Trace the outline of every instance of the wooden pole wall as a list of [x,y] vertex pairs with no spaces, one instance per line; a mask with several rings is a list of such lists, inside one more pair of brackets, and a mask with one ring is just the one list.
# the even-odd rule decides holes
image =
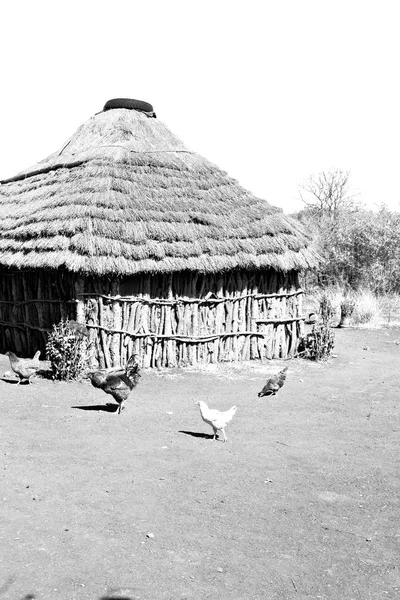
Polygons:
[[93,286],[93,290],[85,293],[87,300],[98,304],[98,319],[92,319],[88,326],[98,331],[97,336],[102,342],[104,358],[99,355],[99,365],[112,366],[125,363],[132,353],[138,354],[144,367],[169,367],[257,359],[287,358],[295,354],[302,330],[304,318],[301,311],[301,299],[303,292],[300,288],[297,272],[283,274],[272,271],[238,272],[211,275],[183,273],[163,276],[140,275],[119,283],[119,288],[105,280]]
[[187,272],[164,275],[143,274],[121,280],[86,278],[63,272],[28,272],[7,273],[0,278],[0,333],[1,351],[12,349],[21,355],[31,356],[38,348],[44,351],[48,331],[63,318],[72,318],[87,324],[94,349],[90,368],[124,365],[131,354],[138,354],[143,367],[169,367],[255,359],[287,358],[296,354],[299,338],[303,334],[302,295],[297,272],[281,273],[267,270],[254,272],[238,271],[216,274],[194,274]]
[[[39,349],[42,353],[41,359],[45,359],[45,350],[48,334],[54,324],[60,322],[61,318],[75,319],[77,303],[73,277],[69,274],[57,271],[19,271],[13,272],[5,270],[0,272],[0,351],[12,350],[20,356],[32,356]],[[84,310],[84,303],[82,298],[82,307]]]

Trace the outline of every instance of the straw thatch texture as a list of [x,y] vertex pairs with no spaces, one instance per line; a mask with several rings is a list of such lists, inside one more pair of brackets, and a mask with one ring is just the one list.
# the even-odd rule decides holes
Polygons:
[[316,265],[316,256],[309,247],[309,239],[299,226],[279,209],[255,197],[210,162],[189,150],[159,121],[134,110],[117,109],[97,114],[81,127],[61,149],[40,163],[12,178],[0,183],[0,265],[13,268],[64,268],[70,271],[96,275],[123,275],[139,273],[168,273],[186,270],[214,273],[239,269],[260,269],[271,268],[281,271],[298,270]]

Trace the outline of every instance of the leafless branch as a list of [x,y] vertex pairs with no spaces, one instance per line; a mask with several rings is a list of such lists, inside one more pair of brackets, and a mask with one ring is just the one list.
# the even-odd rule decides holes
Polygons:
[[349,184],[350,172],[337,169],[330,171],[323,171],[317,175],[313,175],[303,184],[299,186],[299,196],[301,201],[307,206],[313,208],[315,213],[321,216],[325,215],[329,216],[332,220],[336,220],[340,211],[345,209],[350,210],[354,210],[358,204],[354,201],[355,195],[349,193]]

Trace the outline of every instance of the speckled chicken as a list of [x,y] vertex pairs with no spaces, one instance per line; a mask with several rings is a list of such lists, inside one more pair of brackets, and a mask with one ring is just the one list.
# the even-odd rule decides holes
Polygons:
[[87,374],[90,379],[93,386],[102,390],[106,393],[111,395],[118,404],[118,408],[117,413],[120,414],[124,407],[124,404],[132,391],[136,386],[141,376],[139,372],[139,367],[136,356],[132,356],[128,361],[125,369],[108,371],[102,370],[91,372]]
[[214,434],[214,440],[217,439],[217,431],[222,431],[223,435],[223,442],[227,442],[227,438],[225,432],[225,428],[231,421],[237,410],[236,406],[231,407],[228,411],[221,412],[221,411],[214,409],[210,409],[204,401],[199,401],[195,403],[199,406],[202,419],[213,428]]
[[284,369],[280,371],[275,375],[274,375],[268,379],[262,390],[258,393],[258,397],[268,396],[271,395],[275,395],[283,385],[285,381],[287,372],[289,367],[285,367]]
[[11,369],[18,375],[19,379],[18,384],[20,384],[22,380],[27,380],[30,385],[31,382],[31,378],[36,375],[40,367],[39,359],[41,352],[37,351],[32,359],[26,359],[17,357],[13,352],[9,351],[5,353],[9,357]]

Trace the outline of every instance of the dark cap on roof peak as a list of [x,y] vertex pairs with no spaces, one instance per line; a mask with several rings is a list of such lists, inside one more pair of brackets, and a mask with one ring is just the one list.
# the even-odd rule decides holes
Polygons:
[[104,106],[103,111],[106,111],[114,109],[121,109],[136,110],[141,112],[145,112],[149,116],[155,116],[153,107],[150,103],[143,101],[134,99],[124,98],[117,98],[115,99],[108,100]]

